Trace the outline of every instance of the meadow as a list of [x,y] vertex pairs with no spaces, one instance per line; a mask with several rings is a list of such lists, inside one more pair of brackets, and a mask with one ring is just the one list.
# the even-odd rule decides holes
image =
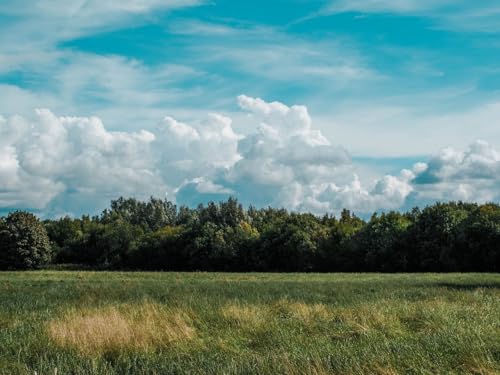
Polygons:
[[500,374],[500,274],[306,274],[101,272],[35,271],[35,272],[0,272],[0,374],[171,374]]

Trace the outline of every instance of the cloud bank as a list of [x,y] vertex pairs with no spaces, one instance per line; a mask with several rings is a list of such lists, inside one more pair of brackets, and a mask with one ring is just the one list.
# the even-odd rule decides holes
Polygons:
[[368,182],[358,175],[347,150],[334,144],[315,127],[306,107],[266,101],[242,95],[237,98],[239,106],[253,126],[247,134],[239,134],[234,130],[232,118],[213,113],[195,124],[187,124],[171,117],[165,117],[152,131],[116,132],[107,130],[100,119],[95,117],[58,117],[47,109],[37,110],[31,119],[18,116],[0,119],[0,210],[19,208],[34,210],[46,215],[94,213],[106,207],[110,199],[123,195],[144,199],[149,196],[165,197],[178,203],[193,205],[204,201],[235,196],[246,204],[282,206],[292,210],[337,213],[345,207],[361,214],[368,214],[375,210],[397,209],[438,200],[457,199],[479,201],[500,201],[500,152],[484,141],[476,141],[467,150],[443,149],[428,160],[402,170],[398,175],[387,175]]

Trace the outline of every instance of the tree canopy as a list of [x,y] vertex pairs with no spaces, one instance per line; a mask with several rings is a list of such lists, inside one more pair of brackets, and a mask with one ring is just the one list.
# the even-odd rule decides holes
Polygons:
[[218,203],[213,202],[193,208],[178,206],[169,201],[152,198],[145,202],[130,198],[118,198],[100,216],[75,218],[66,217],[41,223],[34,215],[22,212],[11,213],[0,221],[1,268],[36,268],[51,260],[53,264],[74,264],[87,267],[115,269],[233,271],[316,272],[348,271],[399,272],[499,271],[500,258],[500,205],[492,203],[482,205],[462,202],[436,203],[422,209],[417,208],[405,213],[393,211],[374,214],[369,220],[364,220],[346,209],[337,217],[326,215],[321,217],[308,213],[289,212],[284,209],[250,207],[246,210],[234,197]]

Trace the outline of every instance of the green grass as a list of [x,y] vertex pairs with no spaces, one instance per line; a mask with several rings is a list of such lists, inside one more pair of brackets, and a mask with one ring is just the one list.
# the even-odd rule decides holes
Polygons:
[[20,273],[0,273],[0,374],[54,374],[57,367],[57,374],[260,374],[400,374],[446,374],[457,373],[500,374],[500,275],[484,274],[402,274],[390,275],[368,274],[235,274],[213,273],[132,273],[43,271]]

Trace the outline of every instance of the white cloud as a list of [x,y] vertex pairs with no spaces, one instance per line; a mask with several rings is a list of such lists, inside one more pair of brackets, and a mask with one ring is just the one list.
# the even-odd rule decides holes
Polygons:
[[241,158],[237,149],[241,136],[235,133],[232,128],[231,119],[220,115],[211,114],[208,119],[196,127],[182,123],[170,117],[165,118],[159,127],[157,141],[154,146],[158,161],[159,168],[162,172],[163,178],[172,185],[177,186],[200,177],[211,179],[219,169],[229,168]]
[[[380,179],[373,182],[371,187],[364,187],[356,174],[351,183],[343,186],[338,186],[334,183],[329,183],[321,186],[316,190],[316,194],[309,198],[311,202],[321,207],[328,212],[333,212],[337,213],[343,208],[348,208],[352,210],[366,214],[382,209],[397,209],[401,207],[413,189],[410,183],[411,179],[406,173],[402,173],[399,177],[389,175],[385,176]],[[312,209],[312,207],[305,205],[305,209]]]
[[498,201],[500,197],[500,152],[484,141],[478,140],[469,146],[467,150],[461,151],[449,147],[442,150],[425,164],[425,168],[421,167],[414,180],[417,193],[417,199],[426,200],[459,200],[484,202],[489,201]]
[[[168,25],[169,30],[172,34],[185,35],[191,35],[199,37],[200,35],[205,36],[223,36],[225,37],[230,36],[241,35],[242,30],[221,24],[204,22],[197,20],[181,20],[179,21],[175,21]],[[249,32],[246,29],[245,32]]]
[[190,124],[181,122],[171,117],[165,117],[155,131],[121,132],[108,131],[98,117],[58,117],[48,110],[37,110],[32,120],[17,116],[6,118],[0,117],[0,208],[31,208],[48,214],[94,212],[104,208],[110,199],[123,195],[141,198],[166,195],[181,202],[194,204],[207,199],[219,199],[233,194],[244,202],[262,206],[284,206],[292,210],[338,213],[344,206],[364,215],[376,210],[405,208],[410,204],[452,199],[483,201],[500,199],[500,152],[484,141],[477,141],[463,152],[447,147],[424,163],[416,163],[411,170],[403,169],[399,175],[388,175],[368,181],[358,176],[347,151],[340,146],[336,146],[316,128],[305,106],[288,106],[279,102],[269,102],[241,95],[237,100],[254,128],[246,134],[235,133],[231,118],[216,114],[209,115],[205,120]]
[[442,8],[454,3],[457,0],[335,0],[329,5],[327,9],[332,12],[336,12],[357,11],[370,13],[373,12],[386,12],[411,13],[421,11],[432,10]]
[[[204,65],[222,64],[230,69],[236,68],[239,72],[258,77],[270,79],[280,82],[298,81],[302,82],[306,81],[310,84],[323,85],[327,82],[337,90],[350,84],[369,81],[376,81],[383,78],[378,72],[367,66],[352,43],[345,43],[338,38],[331,40],[306,41],[299,38],[293,38],[274,32],[266,32],[261,35],[252,34],[247,43],[243,43],[247,39],[239,36],[232,41],[224,41],[224,45],[211,43],[206,46],[198,46],[193,50],[197,63]],[[270,38],[274,42],[269,42]]]
[[[59,195],[70,194],[75,196],[81,209],[88,206],[91,211],[118,194],[146,196],[150,194],[160,195],[166,191],[166,187],[158,176],[148,148],[155,139],[154,134],[144,131],[132,133],[108,132],[98,118],[57,117],[47,110],[38,110],[33,121],[18,117],[13,117],[0,123],[0,151],[1,155],[0,172],[2,178],[0,184],[0,194],[1,206],[40,209],[48,209],[51,201]],[[56,207],[56,211],[64,208]]]
[[332,0],[318,15],[347,12],[376,13],[385,13],[424,16],[434,21],[436,25],[441,28],[457,31],[464,31],[492,32],[496,33],[500,31],[500,27],[498,21],[498,16],[500,13],[500,7],[496,0],[485,0],[478,2],[473,2],[465,0]]
[[[35,106],[50,108],[56,112],[74,114],[85,116],[90,113],[99,116],[109,126],[115,129],[137,130],[149,126],[160,119],[164,112],[163,108],[172,106],[172,104],[199,96],[199,90],[195,88],[179,88],[183,79],[191,79],[203,74],[188,67],[172,64],[163,64],[148,66],[136,60],[117,56],[102,56],[67,51],[63,53],[51,54],[52,61],[37,64],[36,59],[25,62],[35,83],[39,80],[45,82],[43,86],[26,89],[7,84],[0,84],[0,113],[11,115],[16,114],[29,114]],[[182,105],[176,105],[177,110],[182,110]]]
[[[50,108],[56,113],[82,116],[97,115],[112,129],[135,130],[147,127],[163,116],[165,107],[170,112],[176,112],[200,110],[207,105],[228,108],[227,98],[242,89],[250,91],[274,90],[276,82],[288,85],[324,87],[337,92],[348,86],[379,78],[378,74],[370,69],[353,43],[330,37],[312,40],[267,27],[228,20],[212,23],[166,16],[161,12],[188,6],[195,6],[206,2],[194,0],[106,1],[83,0],[53,1],[49,0],[19,1],[7,0],[0,3],[0,13],[6,15],[0,35],[0,73],[9,77],[8,91],[0,89],[0,113],[28,115],[35,106]],[[122,48],[113,48],[103,55],[90,53],[87,43],[80,44],[78,38],[95,35],[108,40],[112,36],[100,34],[112,30],[131,29],[144,24],[155,25],[172,35],[176,41],[166,53],[162,34],[143,53],[135,58],[115,55]],[[138,30],[139,37],[146,37]],[[125,39],[131,34],[127,30]],[[132,48],[129,53],[137,52]]]
[[354,174],[349,155],[345,149],[334,145],[318,130],[314,128],[312,120],[305,106],[287,106],[279,102],[266,102],[258,98],[253,98],[241,95],[238,99],[240,107],[247,112],[255,130],[239,141],[240,160],[218,176],[218,182],[230,186],[243,201],[259,205],[283,206],[295,210],[310,210],[317,213],[338,212],[346,206],[365,212],[381,208],[395,208],[402,204],[412,189],[409,185],[412,173],[398,177],[388,176],[372,183],[373,187],[363,187],[358,177]]
[[155,11],[163,11],[199,5],[204,1],[200,0],[130,0],[126,1],[110,0],[67,0],[63,1],[51,0],[8,0],[0,2],[0,14],[17,17],[20,21],[16,26],[17,30],[22,32],[24,36],[28,36],[43,27],[44,32],[40,35],[40,39],[64,40],[81,36],[91,32],[106,30],[111,30],[124,25],[130,26],[143,22],[144,18],[139,17]]
[[250,119],[255,125],[256,129],[239,142],[239,149],[242,159],[231,168],[226,174],[227,180],[235,184],[251,181],[256,184],[272,186],[283,186],[291,182],[310,183],[332,176],[338,168],[350,163],[350,158],[348,154],[343,148],[331,145],[330,141],[318,130],[313,128],[312,120],[305,106],[294,106],[290,107],[278,102],[269,103],[257,98],[251,98],[243,95],[238,97],[238,101],[241,108],[249,113]]
[[67,0],[63,2],[55,0],[19,0],[13,1],[5,0],[0,6],[0,11],[5,14],[19,16],[58,17],[75,17],[88,16],[100,14],[119,13],[143,13],[154,9],[183,7],[202,3],[196,0],[129,0],[125,2],[117,0]]
[[[0,74],[6,83],[0,85],[0,113],[29,115],[33,108],[39,106],[59,112],[81,115],[95,114],[103,118],[110,127],[117,128],[126,120],[130,123],[151,123],[161,117],[160,108],[170,107],[172,102],[177,102],[176,109],[183,110],[178,102],[189,96],[197,95],[201,89],[192,86],[188,87],[179,83],[202,74],[187,66],[161,62],[149,65],[136,59],[125,56],[79,52],[80,48],[64,44],[78,38],[124,28],[131,28],[150,23],[153,19],[165,17],[164,12],[203,4],[203,0],[135,0],[127,1],[105,0],[6,0],[0,2],[0,13],[2,17],[0,40]],[[139,124],[136,129],[145,126]]]
[[222,194],[226,195],[231,194],[236,194],[233,190],[226,188],[222,185],[216,184],[209,180],[204,177],[198,177],[186,182],[178,189],[175,190],[178,191],[188,186],[194,186],[197,193],[204,194]]

